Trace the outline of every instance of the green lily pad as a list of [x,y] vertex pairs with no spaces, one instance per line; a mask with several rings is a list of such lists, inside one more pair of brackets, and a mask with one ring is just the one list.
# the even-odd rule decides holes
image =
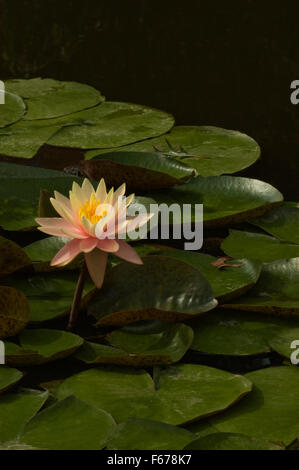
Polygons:
[[27,422],[40,410],[46,401],[49,395],[47,391],[42,391],[26,389],[22,389],[16,393],[7,393],[1,397],[0,402],[0,442],[2,443],[11,441],[17,437],[24,427]]
[[250,224],[251,223],[261,228],[272,235],[283,241],[291,243],[299,244],[299,203],[286,202],[280,207],[275,208],[268,213],[258,219],[250,220]]
[[86,343],[78,352],[75,357],[89,364],[98,363],[123,364],[133,366],[142,366],[158,364],[170,364],[179,361],[187,351],[192,343],[193,333],[191,328],[182,324],[164,324],[162,323],[157,332],[157,327],[151,332],[147,330],[146,333],[136,333],[135,329],[128,327],[114,331],[107,335],[107,339],[113,347],[94,343]]
[[272,262],[281,259],[299,257],[299,244],[297,245],[281,241],[276,238],[260,233],[248,232],[235,230],[231,230],[229,236],[225,239],[221,245],[221,248],[227,255],[238,258],[246,257],[259,260],[265,262]]
[[75,82],[63,82],[51,79],[34,78],[29,80],[15,79],[6,81],[5,85],[7,91],[20,96],[25,100],[27,107],[27,112],[24,120],[48,119],[69,114],[95,106],[103,101],[104,98],[99,91],[88,85]]
[[222,414],[209,419],[209,422],[217,432],[236,433],[245,434],[251,437],[266,439],[280,445],[286,446],[292,443],[299,436],[299,409],[297,405],[299,397],[299,369],[294,366],[283,366],[281,367],[272,367],[248,373],[244,376],[254,383],[253,391],[237,404],[229,410]]
[[[13,276],[5,278],[5,285],[13,286],[24,293],[28,299],[30,306],[30,322],[41,322],[67,315],[70,309],[79,274],[75,271],[69,271],[57,272],[28,275]],[[87,302],[94,288],[93,284],[89,279],[85,284],[83,293],[82,306]],[[4,279],[2,283],[4,284]]]
[[[22,99],[16,95],[11,93],[5,92],[4,97],[5,101],[4,105],[0,103],[1,107],[0,124],[0,128],[7,126],[11,124],[20,120],[23,116],[26,110],[26,106]],[[0,89],[1,95],[3,93]]]
[[108,437],[115,425],[115,423],[111,415],[104,411],[81,401],[74,397],[69,397],[64,400],[58,402],[42,411],[31,420],[26,426],[20,438],[21,442],[40,449],[59,450],[99,450],[105,447]]
[[184,450],[254,450],[282,450],[284,447],[278,446],[271,442],[261,438],[256,438],[247,436],[242,434],[232,433],[215,433],[197,439],[186,446]]
[[222,269],[219,269],[211,263],[217,262],[217,258],[207,254],[197,253],[181,250],[169,250],[164,252],[158,253],[162,256],[178,259],[196,268],[208,281],[211,286],[215,296],[220,303],[226,302],[226,301],[240,296],[254,285],[257,281],[260,275],[262,265],[260,261],[244,259],[235,259],[232,261],[227,261],[226,264],[241,264],[241,266],[237,268],[233,267],[226,267]]
[[107,449],[114,450],[181,450],[196,437],[190,432],[180,428],[163,423],[149,420],[137,419],[131,419],[118,425],[114,430],[107,444]]
[[101,155],[95,157],[91,160],[80,162],[80,172],[90,178],[98,181],[103,177],[108,184],[119,186],[125,181],[127,186],[130,190],[145,190],[166,188],[178,184],[182,184],[197,173],[187,165],[172,158],[165,158],[158,153],[140,152],[113,152]]
[[74,353],[84,342],[82,338],[77,335],[65,331],[48,329],[36,329],[32,330],[27,330],[23,331],[19,338],[20,348],[13,351],[11,345],[6,352],[6,359],[8,364],[16,365],[20,366],[25,365],[37,365],[42,364],[67,357]]
[[277,261],[264,265],[259,281],[246,295],[230,303],[221,306],[224,308],[228,308],[251,311],[258,311],[263,313],[294,316],[299,316],[299,293],[298,289],[299,279],[299,258],[294,258],[290,259]]
[[156,385],[144,370],[121,367],[98,367],[82,372],[67,379],[56,389],[56,394],[59,399],[63,399],[70,395],[74,395],[85,402],[111,413],[117,422],[123,422],[130,418],[138,418],[149,419],[175,425],[179,425],[224,410],[245,395],[251,390],[251,382],[244,377],[205,366],[180,364],[179,365],[156,369]]
[[274,336],[269,341],[271,348],[281,355],[290,360],[294,360],[299,365],[299,326],[297,323],[296,327],[291,327],[291,325],[281,330]]
[[4,285],[6,281],[3,280],[0,289],[0,338],[4,338],[10,336],[14,336],[24,329],[29,320],[30,314],[30,305],[26,297],[22,291],[9,286]]
[[[176,203],[182,207],[185,204],[203,204],[203,216],[204,226],[208,228],[238,223],[241,223],[249,218],[264,214],[274,206],[282,202],[283,197],[279,191],[267,183],[257,180],[247,178],[230,176],[219,176],[215,177],[198,177],[183,185],[175,188],[171,188],[163,192],[151,192],[151,197],[158,203],[165,203],[169,205]],[[181,223],[181,217],[177,221],[175,217],[172,223]],[[185,221],[189,221],[186,216]],[[191,220],[194,218],[192,213]]]
[[[13,386],[22,379],[23,375],[24,374],[20,371],[16,369],[1,365],[0,370],[0,391],[1,393],[5,391]],[[1,406],[1,402],[2,398],[0,401],[0,408]],[[1,420],[1,415],[0,418]]]
[[191,318],[214,308],[217,304],[210,286],[206,279],[193,267],[183,262],[162,256],[149,256],[142,259],[144,264],[140,266],[124,263],[113,268],[107,275],[102,288],[95,296],[89,306],[88,312],[97,319],[97,325],[123,325],[140,320],[157,318],[163,320],[173,321]]
[[48,144],[53,146],[86,149],[118,147],[152,137],[158,136],[164,134],[172,128],[174,124],[174,118],[168,113],[152,108],[140,105],[120,102],[106,102],[101,105],[94,108],[76,113],[61,119],[58,121],[64,127],[49,140]]
[[211,354],[215,354],[235,356],[244,356],[271,352],[272,339],[288,326],[290,331],[294,328],[299,327],[299,321],[273,317],[266,317],[253,312],[221,311],[218,310],[189,323],[194,332],[194,339],[190,349]]
[[31,260],[30,259],[22,248],[12,241],[0,236],[0,274],[1,276],[9,274],[31,264]]
[[[196,169],[201,176],[218,176],[224,174],[228,174],[237,172],[253,164],[260,157],[260,149],[257,143],[251,138],[246,135],[239,132],[208,126],[177,126],[167,135],[137,143],[117,150],[124,151],[141,151],[150,152],[157,149],[161,151],[164,155],[174,157],[192,167]],[[96,155],[96,151],[92,150],[85,154],[86,159],[92,158]]]

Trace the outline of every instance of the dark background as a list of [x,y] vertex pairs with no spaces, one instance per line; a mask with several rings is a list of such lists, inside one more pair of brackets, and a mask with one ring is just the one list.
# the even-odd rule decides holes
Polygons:
[[291,0],[278,1],[272,0],[207,1],[199,0],[84,0],[0,0],[0,76],[2,80],[15,77],[29,78],[39,76],[84,82],[99,88],[109,100],[121,100],[154,106],[173,113],[178,124],[196,124],[213,125],[242,131],[254,137],[262,147],[262,159],[244,173],[268,181],[278,187],[289,200],[299,200],[297,177],[299,166],[299,107],[290,103],[290,83],[299,77],[299,1]]

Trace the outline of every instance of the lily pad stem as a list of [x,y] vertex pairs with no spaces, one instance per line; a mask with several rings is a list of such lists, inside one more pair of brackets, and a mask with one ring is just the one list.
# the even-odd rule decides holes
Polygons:
[[75,325],[76,324],[80,308],[81,300],[84,286],[87,276],[88,272],[87,267],[85,262],[84,261],[78,280],[75,291],[72,305],[70,313],[69,322],[67,328],[68,330],[72,330]]

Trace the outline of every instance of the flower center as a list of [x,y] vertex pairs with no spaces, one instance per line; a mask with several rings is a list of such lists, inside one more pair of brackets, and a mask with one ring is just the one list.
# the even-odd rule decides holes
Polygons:
[[92,193],[90,199],[86,201],[80,209],[79,215],[80,219],[84,216],[87,219],[93,224],[95,224],[101,220],[107,213],[107,211],[103,211],[101,215],[96,215],[95,213],[97,209],[100,204],[99,200],[97,200],[94,193]]

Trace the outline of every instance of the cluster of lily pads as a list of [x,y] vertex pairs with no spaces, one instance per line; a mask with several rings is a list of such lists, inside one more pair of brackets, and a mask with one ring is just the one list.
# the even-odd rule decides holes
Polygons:
[[[299,435],[299,368],[291,363],[291,344],[299,338],[299,202],[285,202],[281,193],[268,183],[234,174],[253,164],[260,156],[259,146],[253,139],[241,133],[207,126],[175,126],[174,118],[165,112],[139,105],[106,101],[100,92],[87,85],[38,78],[6,81],[6,104],[0,110],[0,337],[5,347],[5,365],[0,365],[0,449],[280,449],[293,447]],[[185,252],[177,241],[136,241],[134,247],[145,262],[141,267],[123,262],[111,256],[103,288],[98,290],[87,279],[81,303],[81,316],[75,332],[66,331],[67,320],[82,260],[80,256],[63,268],[50,267],[50,260],[69,239],[42,235],[36,228],[35,218],[56,216],[48,197],[55,190],[67,195],[74,180],[81,182],[84,175],[95,181],[103,177],[110,186],[126,183],[137,194],[131,207],[153,203],[204,204],[204,246],[200,252]]]

